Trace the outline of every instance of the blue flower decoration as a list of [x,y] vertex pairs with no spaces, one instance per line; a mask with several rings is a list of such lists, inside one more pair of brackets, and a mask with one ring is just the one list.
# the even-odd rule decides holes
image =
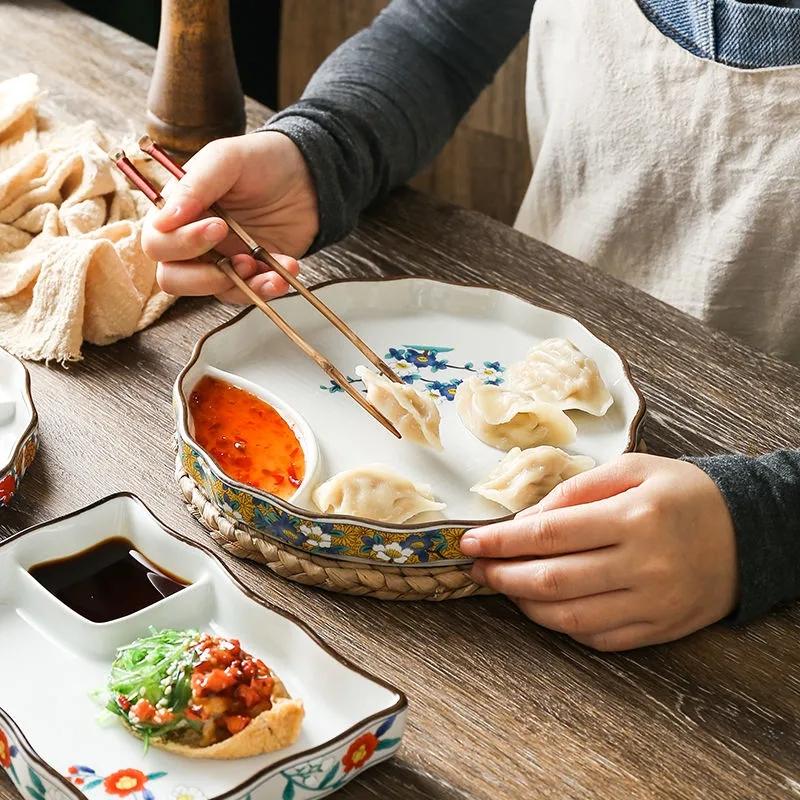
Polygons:
[[447,360],[437,358],[435,353],[431,350],[415,350],[410,348],[406,350],[405,359],[419,368],[428,368],[435,372],[442,370],[447,369],[449,365]]
[[402,348],[389,348],[389,350],[385,357],[385,358],[390,359],[401,361],[407,360],[406,355],[406,350]]
[[224,490],[222,495],[222,499],[223,503],[227,505],[233,512],[240,512],[241,504],[239,500],[228,492],[229,491]]
[[454,379],[448,382],[432,381],[428,382],[427,386],[429,390],[436,392],[450,402],[454,399],[457,388],[462,383],[462,379]]
[[443,553],[447,546],[447,542],[443,534],[439,530],[409,535],[401,544],[401,548],[409,548],[413,550],[417,556],[418,560],[423,563],[428,562],[429,558],[431,552]]
[[297,529],[298,521],[295,517],[277,509],[256,503],[253,516],[253,526],[258,529],[270,534],[280,540],[296,546],[301,545],[305,537]]

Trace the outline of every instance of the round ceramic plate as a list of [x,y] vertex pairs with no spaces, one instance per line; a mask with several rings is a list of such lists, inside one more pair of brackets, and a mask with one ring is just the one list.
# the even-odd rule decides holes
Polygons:
[[31,394],[29,373],[20,360],[0,348],[0,507],[9,504],[21,480],[34,457],[38,442],[37,424],[38,420]]
[[[225,477],[193,440],[186,400],[201,376],[210,373],[275,395],[306,421],[316,437],[320,456],[315,482],[321,482],[343,470],[379,461],[413,480],[430,485],[436,498],[447,504],[446,511],[402,525],[372,524],[369,530],[408,531],[471,527],[480,521],[507,517],[506,509],[470,492],[469,488],[484,478],[504,454],[475,439],[461,424],[452,401],[458,383],[474,374],[486,382],[502,384],[508,365],[523,358],[533,345],[549,337],[566,337],[596,361],[615,402],[603,418],[571,411],[579,435],[569,451],[590,456],[599,464],[635,448],[645,402],[633,383],[623,357],[572,318],[534,306],[523,299],[501,291],[413,278],[385,280],[331,282],[315,289],[319,297],[333,309],[410,384],[433,395],[441,409],[443,453],[395,439],[337,387],[257,310],[249,309],[201,339],[175,386],[175,398],[178,435],[184,447],[182,458],[185,470],[211,493],[232,516],[264,531],[277,526],[254,524],[249,498],[264,496]],[[360,389],[354,367],[367,362],[361,354],[299,295],[290,295],[271,304],[311,343],[337,365]],[[279,510],[301,515],[299,520],[334,520],[362,525],[370,521],[320,515],[310,501],[311,485],[290,502],[269,498]],[[355,553],[332,550],[323,527],[311,537],[328,545],[315,551],[330,555]],[[232,490],[226,500],[215,488],[217,478]]]

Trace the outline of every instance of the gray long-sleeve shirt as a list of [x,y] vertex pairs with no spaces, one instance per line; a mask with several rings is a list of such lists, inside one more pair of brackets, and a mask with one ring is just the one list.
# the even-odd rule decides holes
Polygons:
[[[477,0],[394,0],[369,28],[356,35],[334,52],[311,79],[300,101],[274,116],[265,128],[283,132],[297,144],[309,164],[319,197],[320,229],[312,251],[341,238],[355,226],[360,212],[387,191],[409,179],[438,153],[458,123],[528,29],[534,0],[505,0],[500,4]],[[709,474],[725,496],[737,533],[740,598],[734,621],[748,621],[779,603],[800,597],[800,450],[774,452],[760,458],[728,455],[692,460]],[[657,0],[647,0],[648,9],[659,5]],[[775,0],[774,5],[788,5],[782,0]]]

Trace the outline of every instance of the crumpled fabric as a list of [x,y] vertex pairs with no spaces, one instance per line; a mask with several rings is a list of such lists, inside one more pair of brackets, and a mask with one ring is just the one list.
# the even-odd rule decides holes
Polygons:
[[176,299],[160,290],[155,280],[156,264],[144,255],[140,241],[142,219],[150,204],[140,193],[132,190],[106,154],[111,144],[93,121],[70,127],[52,127],[36,113],[41,94],[37,75],[25,74],[0,83],[0,346],[24,359],[65,362],[80,360],[83,341],[104,346],[129,336],[153,323]]

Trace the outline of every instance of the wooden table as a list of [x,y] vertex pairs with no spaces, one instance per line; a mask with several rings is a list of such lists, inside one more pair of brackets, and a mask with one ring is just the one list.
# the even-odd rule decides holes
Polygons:
[[[783,610],[740,632],[719,625],[675,644],[621,655],[599,655],[530,623],[502,598],[439,603],[392,604],[327,594],[290,584],[246,562],[231,565],[254,590],[311,622],[340,652],[405,689],[412,703],[407,741],[397,758],[364,774],[341,792],[341,798],[396,800],[459,798],[760,798],[800,797],[800,609]],[[575,315],[627,355],[651,409],[645,433],[651,451],[671,455],[736,450],[753,453],[800,442],[797,414],[800,371],[747,349],[650,298],[500,224],[403,189],[371,214],[346,242],[304,262],[307,281],[337,276],[422,275],[488,284],[517,290],[538,304]],[[235,312],[212,301],[181,301],[162,321],[140,335],[106,348],[86,347],[86,360],[67,369],[32,364],[33,390],[41,418],[42,449],[11,511],[0,512],[0,538],[118,490],[136,492],[169,525],[202,542],[208,537],[185,513],[172,478],[170,386],[198,336]],[[50,94],[45,107],[64,120],[97,119],[105,128],[140,127],[153,53],[148,47],[53,2],[0,2],[0,79],[29,69],[37,71]],[[258,123],[267,111],[250,103],[250,124]],[[0,799],[16,797],[5,777],[0,780]]]

